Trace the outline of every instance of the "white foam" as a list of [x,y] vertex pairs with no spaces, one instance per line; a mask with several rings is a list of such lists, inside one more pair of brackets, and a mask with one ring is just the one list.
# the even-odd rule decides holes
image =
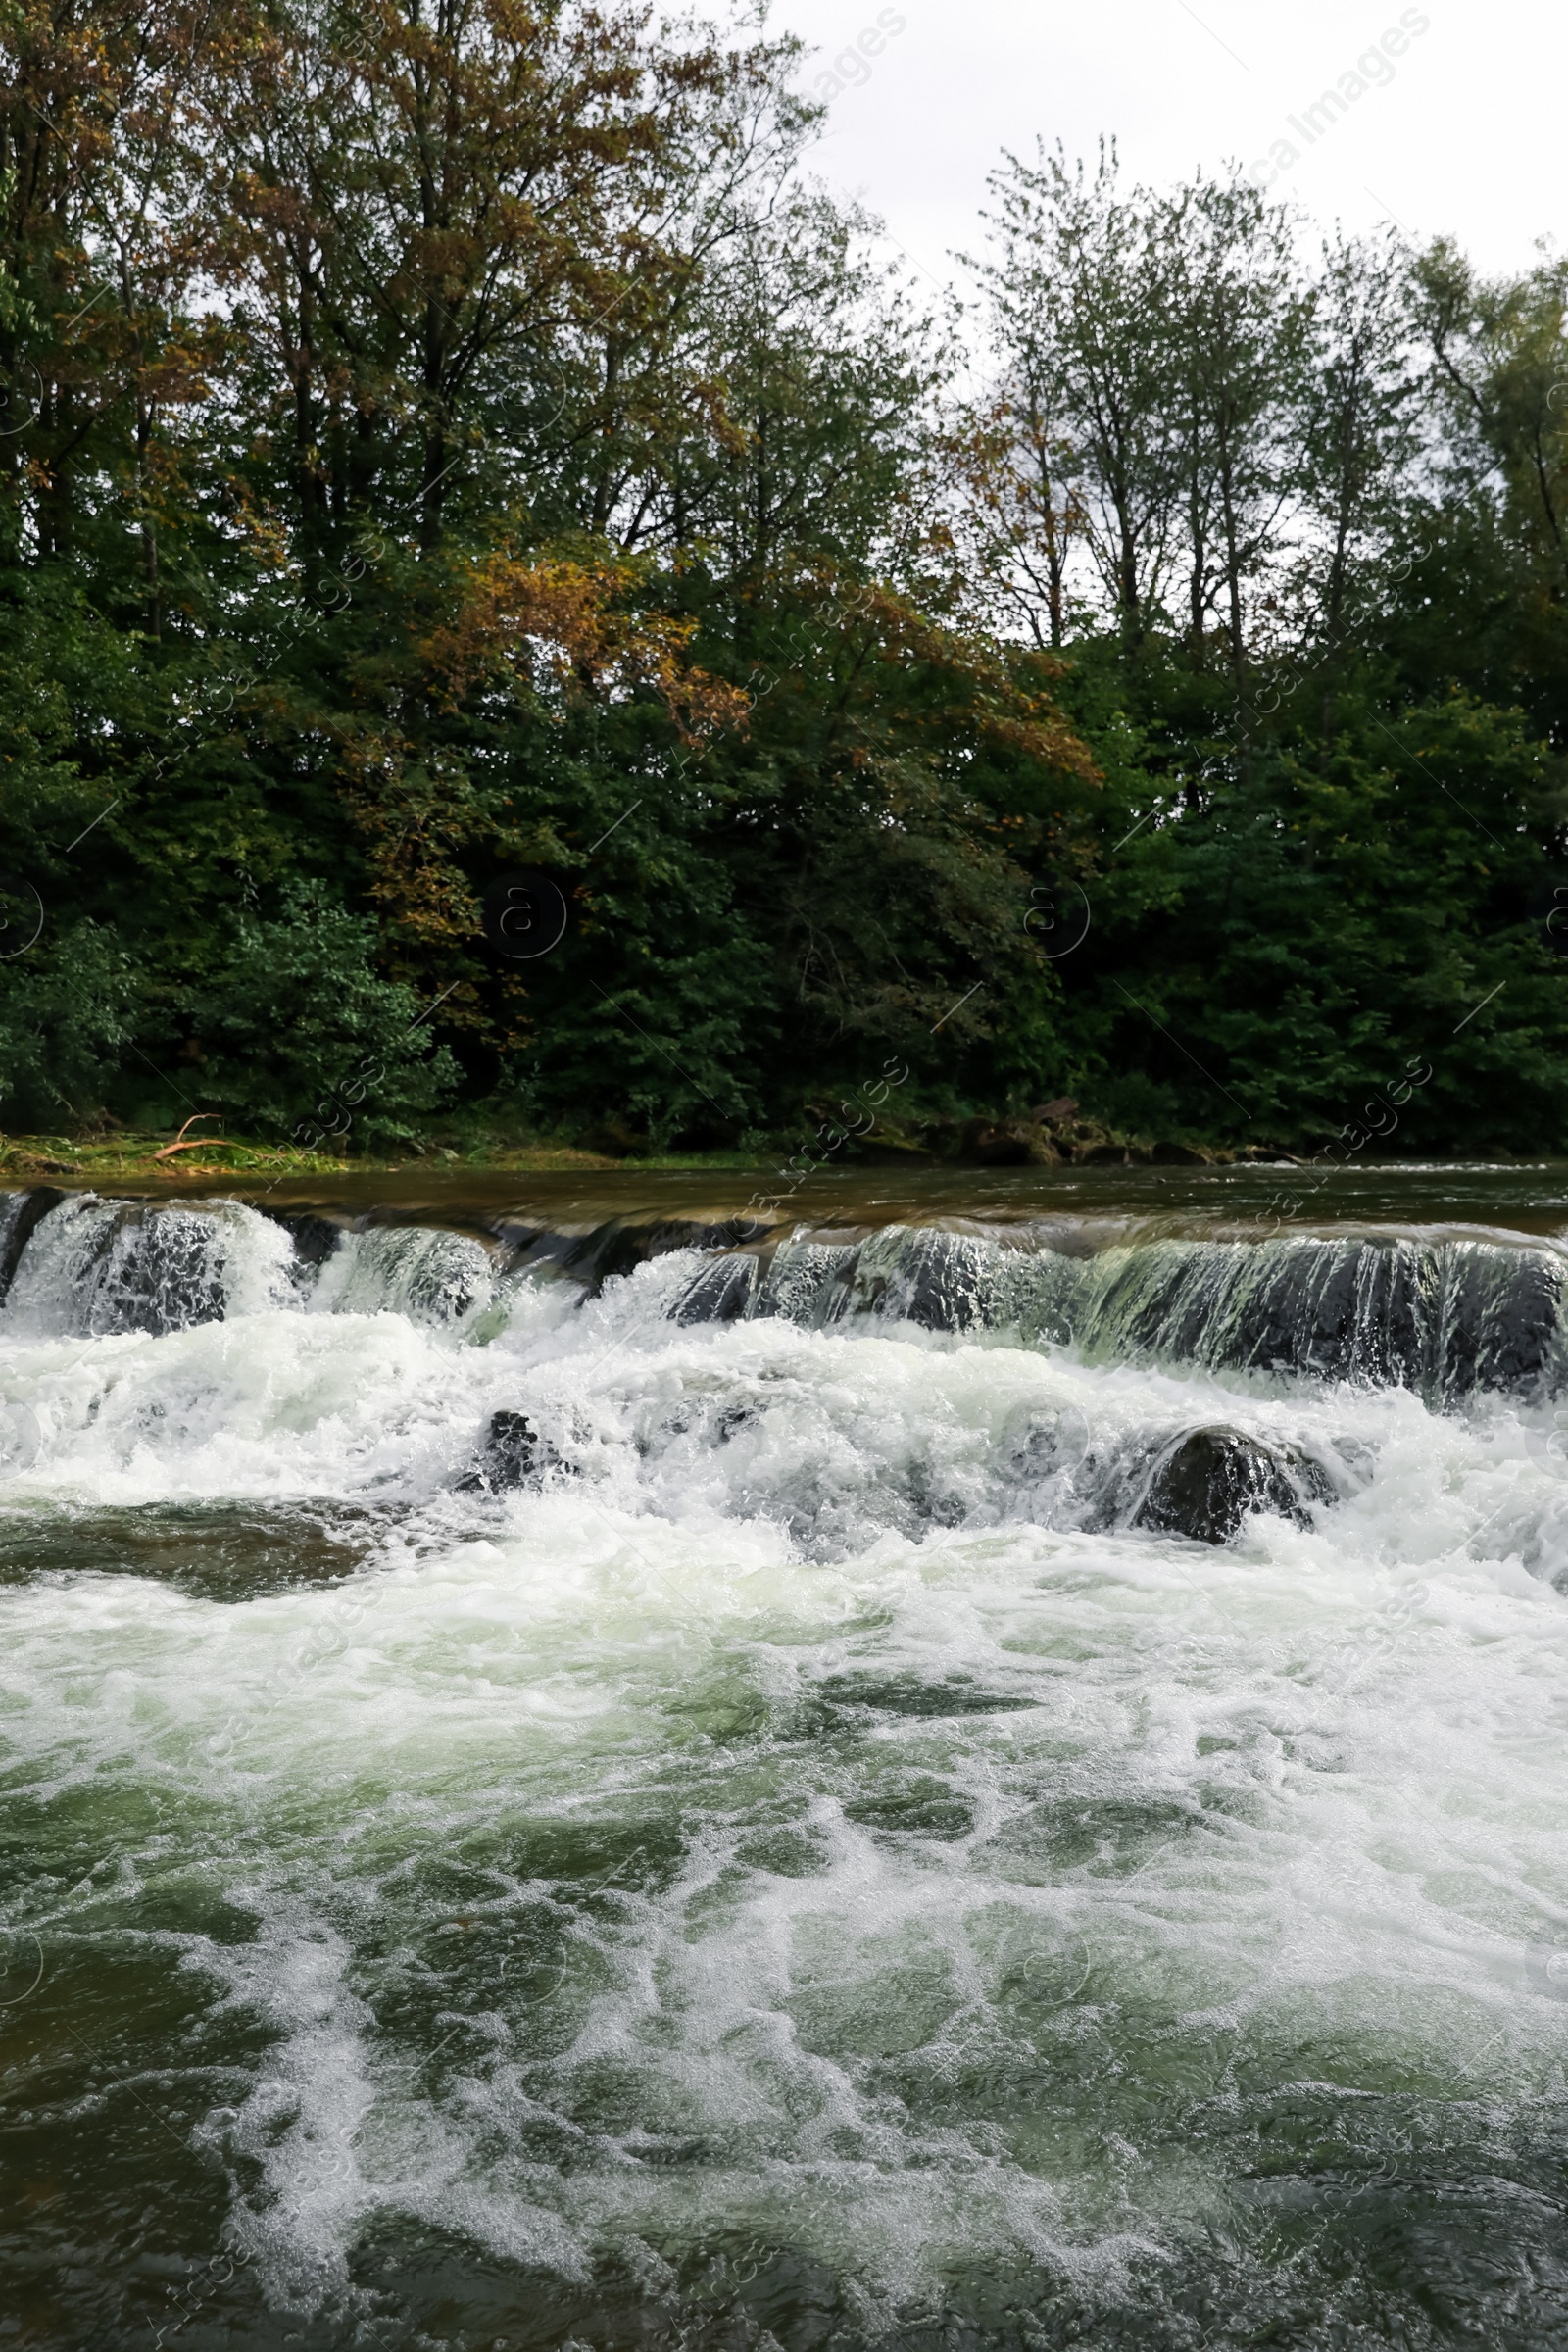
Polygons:
[[[416,2216],[575,2278],[604,2244],[762,2234],[851,2269],[890,2312],[955,2258],[1105,2264],[1174,2243],[1218,2198],[1219,2160],[1199,2144],[1123,2161],[1166,2064],[1210,2081],[1329,2082],[1359,2097],[1419,2080],[1452,2102],[1527,2103],[1561,2088],[1568,2046],[1568,1901],[1563,1473],[1551,1415],[1494,1397],[1442,1416],[1408,1394],[1095,1366],[1006,1344],[767,1323],[683,1329],[661,1319],[693,1264],[662,1260],[582,1308],[562,1285],[522,1286],[488,1345],[472,1346],[478,1291],[443,1322],[349,1305],[363,1251],[329,1314],[271,1307],[186,1330],[74,1341],[5,1327],[0,1388],[41,1435],[0,1493],[32,1508],[209,1497],[401,1496],[409,1514],[373,1568],[345,1583],[220,1605],[134,1576],[53,1578],[2,1592],[11,1787],[96,1807],[138,1871],[172,1851],[259,1923],[253,1943],[188,1941],[187,1962],[271,2034],[243,2093],[202,2129],[231,2170],[238,2231],[279,2308],[342,2304],[354,2241],[374,2216]],[[1335,1463],[1342,1494],[1304,1526],[1258,1518],[1226,1549],[1077,1523],[1092,1462],[1217,1419]],[[571,1467],[499,1501],[453,1485],[495,1409],[524,1410]],[[605,1848],[604,1871],[547,1859],[570,1838]],[[1032,1436],[1068,1428],[1079,1442],[1040,1454]],[[156,1790],[157,1833],[130,1828]]]

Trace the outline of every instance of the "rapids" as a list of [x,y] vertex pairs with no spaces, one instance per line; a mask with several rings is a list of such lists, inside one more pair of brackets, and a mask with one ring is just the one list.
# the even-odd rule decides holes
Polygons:
[[[1568,1434],[1559,1171],[1435,1177],[1415,1215],[1369,1172],[1283,1216],[1254,1177],[1059,1183],[1033,1173],[903,1197],[846,1188],[760,1213],[714,1188],[432,1200],[0,1196],[0,1716],[5,1792],[0,2017],[8,2179],[0,2338],[33,2346],[473,2346],[731,2348],[1561,2345],[1568,2333],[1562,2217],[1568,2145]],[[1223,1543],[1151,1524],[1152,1483],[1185,1438],[1218,1430],[1296,1469]]]

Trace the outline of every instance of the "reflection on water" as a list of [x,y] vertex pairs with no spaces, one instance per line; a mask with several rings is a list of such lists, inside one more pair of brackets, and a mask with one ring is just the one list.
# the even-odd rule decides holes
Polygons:
[[[616,1216],[643,1213],[715,1221],[748,1212],[805,1223],[864,1228],[929,1219],[1025,1220],[1042,1216],[1152,1220],[1204,1230],[1234,1224],[1483,1224],[1532,1233],[1557,1232],[1568,1224],[1568,1164],[1396,1163],[1342,1167],[1281,1162],[1211,1168],[1084,1166],[1050,1168],[823,1168],[798,1186],[769,1165],[742,1171],[605,1170],[511,1174],[451,1168],[251,1185],[220,1177],[179,1183],[179,1195],[244,1199],[292,1213],[325,1207],[350,1216],[375,1215],[490,1227],[496,1219],[583,1229]],[[150,1199],[170,1196],[172,1185],[120,1186]]]
[[[243,1209],[139,1220],[91,1203],[36,1225],[0,1322],[0,1398],[16,1441],[0,1460],[0,2090],[10,2201],[0,2234],[3,2326],[22,2346],[593,2348],[702,2352],[1503,2344],[1532,2351],[1568,2340],[1561,2209],[1568,2111],[1568,1517],[1557,1281],[1562,1171],[1342,1173],[1277,1234],[1279,1170],[844,1173],[791,1202],[821,1233],[754,1251],[740,1287],[690,1234],[743,1211],[755,1177],[452,1178],[266,1202],[327,1220],[302,1234]],[[1149,1521],[1150,1479],[1190,1435],[1298,1470],[1200,1541]]]

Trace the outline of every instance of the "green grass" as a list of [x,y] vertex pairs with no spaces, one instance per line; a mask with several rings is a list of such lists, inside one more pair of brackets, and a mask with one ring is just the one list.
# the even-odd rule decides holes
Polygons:
[[349,1156],[324,1153],[234,1136],[212,1135],[172,1152],[176,1131],[124,1129],[110,1136],[0,1135],[0,1182],[40,1181],[56,1175],[90,1180],[166,1178],[173,1183],[194,1176],[270,1174],[289,1178],[454,1168],[524,1172],[629,1169],[712,1171],[744,1170],[766,1164],[755,1153],[732,1152],[667,1153],[623,1160],[546,1140],[527,1142],[496,1138],[455,1146],[430,1139],[417,1148]]

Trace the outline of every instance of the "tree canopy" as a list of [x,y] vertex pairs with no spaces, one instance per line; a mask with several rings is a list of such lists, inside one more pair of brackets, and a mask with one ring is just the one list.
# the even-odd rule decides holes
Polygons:
[[[647,9],[472,0],[6,1],[0,32],[0,1120],[15,1128],[218,1113],[277,1136],[352,1092],[358,1142],[394,1142],[469,1112],[524,1132],[665,1147],[755,1144],[896,1063],[905,1131],[936,1138],[1067,1095],[1127,1134],[1312,1150],[1413,1065],[1430,1068],[1398,1130],[1416,1150],[1568,1150],[1568,1014],[1554,909],[1568,904],[1562,750],[1568,719],[1568,278],[1550,254],[1506,282],[1391,236],[1323,244],[1238,172],[1154,191],[1047,149],[999,165],[978,257],[980,305],[934,315],[877,259],[873,224],[812,180],[805,59],[753,24],[663,25]],[[484,935],[485,888],[519,866],[553,875],[571,910],[556,954],[511,962]]]

